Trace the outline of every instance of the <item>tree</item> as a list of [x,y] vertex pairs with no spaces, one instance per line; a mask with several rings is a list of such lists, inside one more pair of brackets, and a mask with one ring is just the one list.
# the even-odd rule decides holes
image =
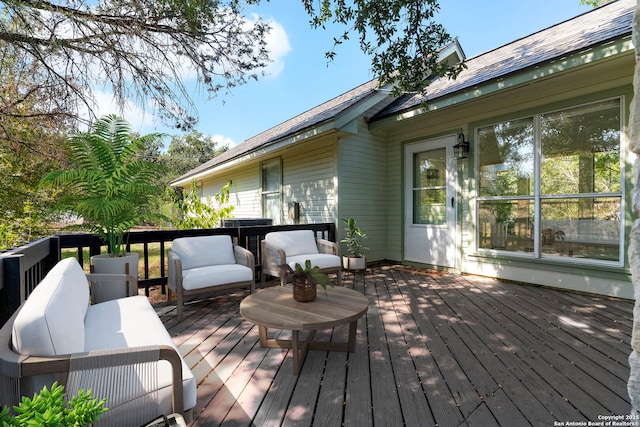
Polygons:
[[167,188],[166,195],[172,205],[173,210],[170,215],[170,219],[173,226],[178,229],[211,228],[219,227],[221,219],[226,218],[231,218],[235,206],[230,205],[230,189],[232,185],[232,180],[222,187],[221,191],[212,197],[208,196],[203,200],[199,194],[197,181],[192,180],[190,184],[190,189],[182,194],[178,194],[172,188]]
[[325,54],[332,61],[336,54],[336,47],[349,39],[352,32],[357,33],[361,50],[372,57],[371,68],[372,72],[379,77],[381,84],[393,83],[395,96],[404,91],[415,92],[425,92],[429,82],[434,76],[445,76],[455,78],[465,65],[441,63],[438,54],[439,50],[452,41],[451,37],[442,25],[432,20],[439,7],[439,0],[354,0],[351,5],[341,0],[303,0],[304,8],[311,17],[311,25],[317,28],[322,27],[329,22],[343,25],[348,28],[342,35],[334,38],[334,49]]
[[43,79],[42,67],[32,64],[25,64],[12,46],[0,41],[0,126],[0,215],[3,219],[0,229],[0,249],[15,246],[46,234],[46,207],[50,200],[45,193],[37,190],[39,181],[44,174],[60,166],[64,159],[59,149],[64,133],[72,124],[66,112],[67,106],[73,103],[70,99],[61,99],[55,87],[48,87]]
[[600,6],[609,2],[613,0],[580,0],[580,4],[589,6],[596,7]]
[[170,180],[174,179],[180,176],[196,167],[225,152],[229,148],[226,146],[218,146],[218,142],[212,137],[204,135],[197,131],[193,131],[185,135],[172,137],[167,152],[160,156],[160,161],[167,166],[170,171]]
[[78,227],[100,236],[108,245],[109,253],[113,256],[119,256],[125,252],[124,233],[134,226],[141,225],[147,220],[164,219],[150,208],[155,206],[157,198],[162,196],[164,188],[157,186],[159,179],[165,172],[164,167],[158,163],[141,160],[139,154],[147,145],[144,140],[160,138],[159,134],[151,134],[140,137],[134,137],[127,122],[113,114],[102,118],[96,122],[93,131],[76,135],[67,143],[70,161],[70,169],[52,171],[43,178],[43,184],[59,190],[56,207],[63,214],[73,214],[85,221]]
[[[27,65],[41,67],[47,85],[62,93],[59,99],[75,101],[68,112],[78,118],[85,108],[93,112],[92,88],[105,85],[111,88],[118,103],[122,106],[130,98],[142,105],[153,104],[161,118],[183,129],[191,129],[196,122],[197,112],[185,84],[187,76],[196,72],[198,84],[212,96],[258,77],[268,61],[265,38],[270,27],[262,20],[248,17],[243,6],[259,4],[261,0],[49,0],[7,0],[0,3],[5,7],[0,23],[0,40],[11,46]],[[420,91],[433,75],[454,76],[462,69],[460,64],[451,65],[438,63],[438,49],[452,40],[443,27],[431,20],[439,7],[437,0],[355,0],[350,6],[342,0],[301,1],[314,27],[322,27],[331,22],[343,25],[349,29],[333,38],[335,48],[326,55],[333,60],[338,45],[348,40],[352,32],[358,35],[361,49],[372,56],[372,71],[381,78],[381,83],[396,82],[397,91]]]
[[[78,97],[89,111],[93,111],[93,103],[89,89],[106,82],[113,91],[116,101],[122,106],[129,97],[144,105],[147,101],[156,104],[159,115],[181,128],[190,128],[195,122],[195,109],[184,83],[186,74],[195,72],[199,83],[212,95],[259,76],[268,59],[264,38],[269,26],[261,20],[249,20],[243,14],[243,4],[253,4],[255,0],[102,0],[98,1],[70,0],[33,1],[11,0],[2,2],[4,9],[0,24],[0,41],[6,42],[22,55],[25,64],[37,64],[43,67],[47,81],[64,91],[66,97]],[[75,110],[76,117],[82,112]]]

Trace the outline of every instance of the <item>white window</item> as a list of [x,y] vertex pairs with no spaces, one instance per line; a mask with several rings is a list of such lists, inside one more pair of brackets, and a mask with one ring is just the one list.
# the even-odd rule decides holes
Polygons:
[[274,226],[282,223],[282,197],[281,193],[282,181],[282,172],[281,161],[279,158],[267,161],[261,164],[262,198],[262,214],[264,218],[272,218]]
[[479,249],[490,249],[528,254],[534,257],[566,257],[622,263],[623,234],[622,229],[623,174],[621,155],[621,99],[614,99],[482,127],[477,130],[478,158],[477,240]]

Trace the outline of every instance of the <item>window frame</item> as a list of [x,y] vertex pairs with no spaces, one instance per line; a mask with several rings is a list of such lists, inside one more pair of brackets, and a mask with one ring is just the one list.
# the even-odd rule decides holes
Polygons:
[[[273,225],[278,225],[283,223],[283,200],[282,196],[283,178],[282,158],[278,157],[276,158],[269,159],[260,163],[260,185],[261,209],[263,218],[270,218],[273,220]],[[265,172],[267,168],[277,166],[279,174],[276,190],[270,190],[265,187],[268,183],[265,178]],[[278,204],[278,218],[271,218],[268,209],[267,196],[276,196]]]
[[[474,154],[474,162],[477,166],[474,170],[474,189],[477,195],[473,204],[475,223],[475,249],[478,254],[496,255],[533,260],[550,260],[568,263],[579,263],[621,267],[624,266],[625,241],[626,183],[625,171],[626,159],[626,148],[625,123],[626,111],[625,97],[620,95],[567,106],[550,110],[538,111],[534,113],[481,124],[475,127],[474,132],[475,140],[478,144]],[[619,192],[597,193],[599,192],[563,194],[542,194],[541,188],[542,158],[542,143],[541,126],[542,116],[603,103],[617,101],[619,105],[619,148],[620,188]],[[551,200],[602,199],[618,198],[620,206],[618,230],[618,260],[613,260],[544,254],[542,246],[541,224],[543,204]],[[480,140],[479,134],[480,129],[511,121],[522,120],[531,118],[533,123],[533,195],[499,196],[480,196],[480,153],[483,149],[479,146]],[[533,249],[530,253],[523,251],[512,251],[504,249],[481,247],[480,207],[483,202],[497,202],[500,201],[533,201]]]

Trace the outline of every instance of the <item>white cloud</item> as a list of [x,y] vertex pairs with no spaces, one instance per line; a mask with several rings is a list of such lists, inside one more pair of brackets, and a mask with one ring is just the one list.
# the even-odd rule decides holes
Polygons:
[[[140,105],[132,100],[127,100],[123,108],[118,107],[111,92],[95,88],[92,92],[95,102],[95,112],[98,117],[108,114],[117,114],[129,122],[133,131],[143,134],[151,132],[165,132],[170,134],[175,133],[175,129],[170,129],[163,125],[159,119],[153,113],[157,107],[153,105]],[[264,69],[265,74],[270,78],[275,78],[284,70],[285,64],[284,60],[291,48],[287,34],[283,26],[272,18],[268,20],[271,29],[265,38],[267,45],[266,47],[271,61]],[[178,69],[185,83],[189,86],[189,81],[195,80],[195,71],[186,62]],[[213,135],[222,144],[231,147],[239,143],[230,138],[223,135]],[[99,75],[100,70],[95,69],[95,74]],[[254,15],[251,19],[255,20],[259,18]],[[169,53],[169,57],[173,57],[173,53]]]
[[218,147],[225,146],[229,147],[230,148],[238,144],[239,142],[234,141],[233,139],[227,136],[220,134],[213,134],[215,135],[211,135],[211,137],[214,141],[218,143]]
[[115,114],[122,117],[130,123],[132,131],[142,133],[147,133],[146,129],[154,126],[157,122],[155,117],[151,113],[147,112],[130,101],[126,101],[124,107],[120,108],[115,101],[113,94],[95,89],[92,94],[95,100],[96,110],[96,115],[99,117],[109,114]]
[[267,48],[270,58],[272,62],[265,68],[265,72],[271,77],[277,77],[283,70],[285,65],[284,61],[284,57],[290,52],[291,48],[286,31],[285,31],[284,27],[274,20],[269,20],[269,22],[271,29],[268,35],[266,36]]

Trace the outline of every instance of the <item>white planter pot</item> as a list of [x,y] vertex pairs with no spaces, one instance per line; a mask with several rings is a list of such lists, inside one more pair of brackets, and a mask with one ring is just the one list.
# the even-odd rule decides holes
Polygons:
[[[90,261],[92,268],[92,272],[98,274],[126,274],[128,264],[128,274],[137,279],[138,275],[138,265],[139,253],[128,253],[124,256],[120,257],[112,257],[107,254],[92,256]],[[120,283],[95,283],[92,288],[92,294],[95,303],[102,302],[125,297],[127,296],[125,280]],[[137,290],[133,283],[129,283],[129,295],[137,295]]]
[[366,257],[357,257],[343,256],[343,268],[347,270],[364,270],[366,267]]

